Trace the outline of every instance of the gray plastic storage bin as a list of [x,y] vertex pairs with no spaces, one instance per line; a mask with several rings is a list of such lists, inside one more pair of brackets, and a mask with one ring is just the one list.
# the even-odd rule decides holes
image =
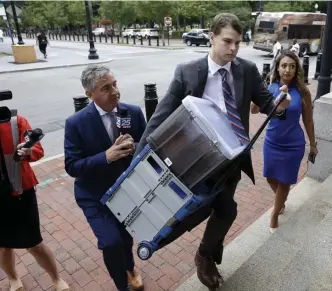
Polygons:
[[230,126],[227,116],[213,103],[207,100],[190,96],[188,96],[183,100],[183,104],[156,129],[147,139],[148,143],[157,154],[168,166],[173,173],[184,182],[185,185],[190,189],[205,178],[218,167],[228,164],[230,160],[235,157],[243,151],[245,147],[240,142]]
[[151,193],[163,180],[170,172],[166,165],[162,162],[154,152],[151,149],[133,169],[130,169],[122,174],[117,182],[111,189],[111,194],[106,194],[103,199],[107,199],[106,206],[110,209],[120,222],[123,222],[132,211],[143,203]]
[[161,183],[157,186],[155,190],[150,193],[145,201],[139,206],[135,207],[124,221],[126,228],[136,241],[140,242],[143,241],[151,241],[154,237],[172,218],[193,195],[188,188],[179,181],[170,171],[169,173]]

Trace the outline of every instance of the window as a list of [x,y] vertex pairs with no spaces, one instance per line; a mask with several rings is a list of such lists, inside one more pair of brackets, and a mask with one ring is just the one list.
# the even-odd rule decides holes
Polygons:
[[288,35],[288,39],[295,39],[293,38],[300,39],[320,39],[321,37],[322,26],[318,25],[289,25]]
[[270,21],[260,21],[258,29],[258,32],[265,32],[274,33],[274,22]]

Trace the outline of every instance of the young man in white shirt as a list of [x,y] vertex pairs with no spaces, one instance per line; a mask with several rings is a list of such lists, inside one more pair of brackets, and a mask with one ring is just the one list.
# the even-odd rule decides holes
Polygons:
[[1,28],[0,31],[0,41],[3,42],[4,41],[3,36],[3,32]]
[[290,50],[296,55],[299,56],[300,47],[298,43],[297,44],[297,39],[293,39],[293,44]]
[[[240,138],[249,138],[249,118],[251,101],[258,105],[262,113],[269,114],[275,105],[274,97],[265,87],[255,64],[251,62],[237,57],[243,31],[240,20],[234,14],[220,13],[212,21],[210,37],[212,46],[209,54],[201,59],[178,65],[175,71],[173,79],[164,97],[159,104],[149,122],[141,140],[136,150],[136,155],[143,149],[147,142],[146,138],[151,133],[162,123],[181,105],[184,98],[189,95],[211,100],[233,120],[237,119],[235,129]],[[237,205],[234,199],[234,195],[237,185],[241,178],[241,170],[246,173],[254,182],[254,175],[250,155],[246,155],[240,169],[236,170],[225,183],[216,189],[219,193],[212,206],[213,209],[208,220],[201,243],[195,257],[198,278],[203,284],[213,290],[222,285],[223,280],[215,264],[220,264],[222,260],[223,247],[224,239],[237,215]],[[210,191],[214,190],[214,186],[223,173],[222,171],[216,171],[206,182]],[[281,112],[290,104],[289,96],[277,110]],[[280,90],[287,90],[286,85]]]

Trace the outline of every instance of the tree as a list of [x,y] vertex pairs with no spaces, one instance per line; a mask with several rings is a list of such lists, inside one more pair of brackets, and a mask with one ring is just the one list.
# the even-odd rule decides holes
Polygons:
[[68,19],[64,7],[64,2],[52,2],[40,1],[36,2],[32,1],[27,3],[26,7],[22,9],[21,19],[24,26],[31,26],[35,27],[44,28],[48,27],[51,28],[60,27],[64,27],[68,23]]
[[102,18],[110,20],[113,24],[118,24],[121,31],[123,25],[128,25],[135,21],[137,13],[136,12],[136,3],[134,2],[116,1],[112,1],[110,2],[106,1],[101,3],[99,10],[100,14],[101,14]]
[[5,20],[1,17],[0,18],[0,27],[5,27],[6,25],[6,24]]
[[67,15],[68,23],[69,24],[75,27],[76,26],[80,26],[85,24],[86,18],[84,2],[82,1],[67,1],[69,2],[65,2],[61,5],[64,5],[65,14]]

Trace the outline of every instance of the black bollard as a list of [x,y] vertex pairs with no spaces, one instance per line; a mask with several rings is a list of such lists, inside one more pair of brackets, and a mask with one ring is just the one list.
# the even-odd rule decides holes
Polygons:
[[140,41],[141,41],[141,45],[143,45],[143,36],[141,36]]
[[90,102],[88,97],[86,95],[82,94],[79,95],[75,97],[73,97],[74,101],[74,104],[75,112],[77,112],[86,107],[89,103]]
[[318,52],[316,64],[316,69],[314,77],[315,80],[318,79],[318,78],[320,74],[321,65],[322,53],[320,52],[319,54]]
[[302,65],[304,73],[304,80],[305,84],[309,84],[308,76],[309,72],[309,58],[311,58],[307,55],[306,54],[303,58],[303,63]]
[[136,45],[136,37],[137,36],[133,35],[133,44]]
[[148,39],[148,45],[151,46],[151,38],[149,34]]
[[263,64],[262,78],[264,82],[265,80],[266,82],[266,78],[268,74],[270,71],[270,64],[268,63],[267,63]]
[[159,46],[159,36],[157,36],[157,46]]
[[115,36],[117,37],[117,42],[119,45],[120,40],[120,36],[119,35]]
[[154,83],[146,83],[148,84],[144,84],[145,92],[144,101],[145,99],[145,104],[146,118],[148,122],[155,111],[155,110],[158,104],[158,98],[156,90],[156,84]]
[[129,44],[129,39],[128,35],[124,36],[126,37],[126,44]]

